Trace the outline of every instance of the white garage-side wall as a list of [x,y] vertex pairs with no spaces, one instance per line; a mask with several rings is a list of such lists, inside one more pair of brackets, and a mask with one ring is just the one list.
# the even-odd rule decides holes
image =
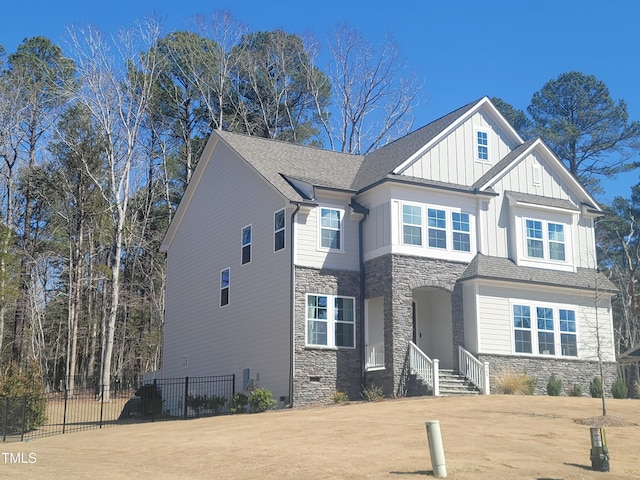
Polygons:
[[[474,343],[473,334],[476,333],[478,353],[486,354],[534,356],[549,359],[550,355],[539,355],[535,353],[531,354],[516,353],[514,345],[513,305],[528,305],[532,306],[531,319],[533,330],[532,341],[536,343],[535,306],[575,310],[578,359],[597,360],[598,346],[596,339],[596,325],[599,325],[600,341],[600,349],[604,361],[615,361],[611,315],[611,307],[608,298],[600,297],[596,316],[595,297],[585,292],[572,291],[568,289],[536,287],[531,285],[513,286],[504,283],[484,284],[477,282],[465,282],[464,290],[465,312],[472,312],[472,308],[467,308],[467,302],[476,304],[479,323],[477,332],[466,331],[467,326],[474,322],[472,318],[465,318],[465,340],[472,350]],[[554,315],[554,334],[557,345],[560,338],[558,315]],[[556,355],[550,358],[577,358],[575,357],[563,357],[560,353],[560,349],[556,347]]]
[[[167,292],[165,316],[163,374],[164,378],[236,374],[236,391],[241,390],[243,368],[250,368],[252,379],[259,375],[259,385],[271,389],[275,398],[288,395],[290,355],[290,300],[289,296],[290,248],[290,218],[292,206],[248,165],[220,140],[213,151],[213,157],[206,167],[167,252]],[[286,208],[285,249],[274,253],[274,212]],[[252,230],[251,262],[241,266],[241,230],[249,224]],[[229,305],[220,307],[220,272],[227,267],[230,272]]]

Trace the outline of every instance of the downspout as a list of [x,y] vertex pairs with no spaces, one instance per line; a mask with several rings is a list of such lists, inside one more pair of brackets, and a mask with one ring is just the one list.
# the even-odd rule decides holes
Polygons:
[[297,202],[295,210],[291,213],[290,226],[291,231],[290,238],[290,357],[289,380],[289,404],[284,406],[291,408],[293,405],[293,389],[295,346],[295,336],[294,332],[295,322],[295,273],[294,250],[294,233],[295,217],[301,207]]
[[358,232],[359,236],[359,257],[360,279],[360,299],[359,303],[360,311],[360,337],[359,335],[361,370],[361,377],[360,384],[363,389],[365,385],[366,348],[365,341],[365,275],[364,266],[363,225],[369,214],[369,210],[363,206],[352,200],[351,206],[356,213],[362,214],[362,218],[359,222],[359,228]]

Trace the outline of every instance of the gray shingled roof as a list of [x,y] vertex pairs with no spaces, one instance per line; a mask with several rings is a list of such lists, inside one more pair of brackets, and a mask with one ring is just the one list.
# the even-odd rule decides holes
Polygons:
[[518,157],[532,145],[537,139],[532,139],[516,147],[478,179],[473,185],[473,187],[478,189],[484,185],[484,184],[506,168],[510,163]]
[[504,192],[506,196],[522,203],[559,208],[570,210],[579,210],[575,204],[569,200],[553,198],[519,192],[511,191],[508,190]]
[[397,140],[366,155],[359,171],[356,176],[353,187],[356,191],[378,182],[409,158],[476,105],[482,99],[478,99],[454,111]]
[[266,180],[272,184],[286,197],[294,201],[302,201],[306,199],[283,177],[289,177],[303,180],[314,185],[343,190],[351,190],[354,178],[358,171],[363,160],[363,156],[334,152],[312,147],[300,145],[229,132],[215,131],[219,136],[234,150],[254,167]]
[[575,288],[587,290],[593,290],[597,289],[602,292],[613,293],[617,292],[615,285],[604,275],[600,273],[594,274],[593,269],[578,268],[576,273],[530,267],[517,266],[511,259],[488,256],[477,254],[460,277],[461,281],[477,278],[500,280],[522,283],[544,285],[550,285],[558,287]]

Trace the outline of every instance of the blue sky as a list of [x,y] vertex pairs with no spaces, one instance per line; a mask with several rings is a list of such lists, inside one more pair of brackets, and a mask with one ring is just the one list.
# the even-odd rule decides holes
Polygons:
[[[192,16],[224,9],[252,30],[270,30],[278,28],[297,34],[312,33],[321,40],[329,37],[338,24],[347,22],[373,42],[381,42],[388,34],[398,43],[402,54],[423,81],[423,99],[415,113],[415,127],[421,126],[483,95],[499,97],[521,110],[527,107],[533,94],[547,82],[562,73],[574,70],[594,75],[609,87],[612,98],[626,100],[631,118],[640,120],[640,49],[638,31],[640,16],[640,2],[625,0],[596,1],[592,0],[488,0],[481,2],[468,0],[376,1],[327,0],[312,2],[285,0],[270,2],[251,0],[222,1],[116,0],[94,2],[85,0],[23,0],[4,5],[0,33],[0,42],[10,54],[27,37],[42,35],[63,46],[63,37],[68,26],[92,23],[106,32],[114,32],[119,28],[132,26],[136,20],[155,15],[162,20],[167,31],[189,28]],[[629,196],[629,186],[639,182],[638,172],[634,172],[605,185],[607,193],[599,198],[606,201],[617,195]]]

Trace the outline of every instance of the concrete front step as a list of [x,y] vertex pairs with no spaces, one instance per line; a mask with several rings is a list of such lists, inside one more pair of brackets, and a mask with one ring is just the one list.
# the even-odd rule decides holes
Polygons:
[[478,395],[479,393],[478,389],[473,385],[469,383],[467,379],[458,375],[458,373],[451,370],[439,370],[439,388],[441,396],[461,396]]

